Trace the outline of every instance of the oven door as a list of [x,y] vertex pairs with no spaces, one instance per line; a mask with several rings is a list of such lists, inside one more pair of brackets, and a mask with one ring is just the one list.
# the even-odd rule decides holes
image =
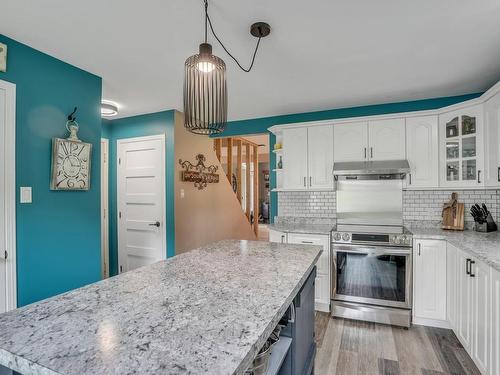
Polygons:
[[332,244],[332,269],[335,289],[332,288],[333,299],[337,300],[411,309],[412,252],[411,248],[339,244]]

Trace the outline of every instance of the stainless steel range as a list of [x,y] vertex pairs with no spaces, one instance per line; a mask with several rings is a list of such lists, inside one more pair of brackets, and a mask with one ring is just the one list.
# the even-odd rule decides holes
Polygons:
[[411,323],[412,293],[412,235],[403,227],[402,214],[402,189],[403,179],[409,168],[406,160],[386,162],[341,163],[336,163],[334,169],[337,197],[337,227],[332,233],[332,314],[339,317],[376,322],[409,327]]

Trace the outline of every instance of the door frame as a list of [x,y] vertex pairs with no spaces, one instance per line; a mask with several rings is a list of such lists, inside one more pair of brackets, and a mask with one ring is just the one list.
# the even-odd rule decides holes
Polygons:
[[104,279],[109,277],[109,140],[106,138],[101,138],[101,256],[102,278]]
[[6,298],[7,296],[6,307],[8,311],[17,307],[17,301],[16,244],[16,191],[15,168],[15,151],[16,103],[16,85],[12,83],[0,80],[0,89],[5,91],[6,95],[5,132],[5,144],[1,145],[5,152],[5,184],[4,188],[5,200],[5,220],[6,248],[8,255],[6,266],[7,282],[6,289]]
[[166,209],[166,171],[165,167],[166,161],[165,159],[166,155],[166,135],[163,133],[156,135],[125,138],[119,139],[116,142],[116,178],[117,210],[116,214],[117,226],[117,238],[118,246],[117,250],[118,260],[118,274],[120,274],[120,268],[121,260],[123,256],[122,251],[120,251],[123,240],[120,234],[120,209],[122,202],[119,183],[121,175],[120,158],[121,156],[119,146],[126,143],[154,140],[160,140],[162,145],[161,156],[162,184],[162,214],[163,232],[162,230],[163,255],[162,259],[167,259],[168,243],[167,245]]

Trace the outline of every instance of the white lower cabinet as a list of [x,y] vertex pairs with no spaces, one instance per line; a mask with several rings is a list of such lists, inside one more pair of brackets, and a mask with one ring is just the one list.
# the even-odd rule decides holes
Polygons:
[[476,364],[482,373],[488,373],[489,361],[490,354],[489,353],[490,346],[489,342],[490,336],[489,332],[490,328],[490,321],[489,317],[490,313],[490,267],[482,262],[473,260],[470,266],[471,270],[473,302],[472,307],[473,326],[471,331],[473,335],[473,345],[472,356],[475,360]]
[[500,272],[491,269],[490,286],[490,320],[491,325],[490,330],[491,336],[489,341],[491,347],[489,351],[490,355],[489,374],[500,374]]
[[[482,374],[500,374],[499,369],[500,346],[498,342],[500,331],[498,324],[500,317],[500,281],[494,277],[496,271],[487,265],[452,245],[448,244],[447,262],[448,282],[447,314],[449,322],[456,335],[475,363]],[[495,328],[497,333],[495,339]],[[495,296],[495,287],[497,291]]]
[[290,233],[287,234],[279,231],[270,230],[269,242],[277,242],[295,244],[316,245],[323,246],[323,251],[317,263],[317,274],[315,282],[315,308],[319,311],[330,312],[330,235],[325,235]]
[[439,240],[416,240],[414,248],[414,276],[413,281],[414,289],[413,312],[413,323],[444,327],[442,326],[448,326],[446,316],[447,289],[446,268],[447,265],[446,242]]

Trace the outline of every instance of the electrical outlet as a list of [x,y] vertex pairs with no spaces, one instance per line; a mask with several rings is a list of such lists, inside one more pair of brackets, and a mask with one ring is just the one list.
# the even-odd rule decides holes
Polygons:
[[7,66],[7,45],[0,43],[0,71],[2,72],[6,72]]

